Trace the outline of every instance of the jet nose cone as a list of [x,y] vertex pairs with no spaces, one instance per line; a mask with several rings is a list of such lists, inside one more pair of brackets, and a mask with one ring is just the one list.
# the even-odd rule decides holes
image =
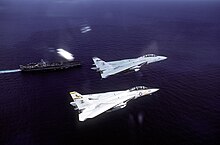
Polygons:
[[161,56],[161,60],[164,60],[168,58],[164,56]]
[[153,88],[155,89],[150,89],[151,93],[153,93],[159,90],[158,88]]

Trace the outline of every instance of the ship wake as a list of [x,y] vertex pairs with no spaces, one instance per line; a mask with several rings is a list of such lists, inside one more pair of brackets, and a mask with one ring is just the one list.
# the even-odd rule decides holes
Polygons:
[[0,74],[11,73],[20,72],[22,70],[18,69],[14,69],[12,70],[0,70]]

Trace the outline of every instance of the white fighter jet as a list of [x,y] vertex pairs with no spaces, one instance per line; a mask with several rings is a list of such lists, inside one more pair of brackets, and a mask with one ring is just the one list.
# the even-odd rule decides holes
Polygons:
[[116,91],[101,93],[92,94],[82,95],[76,92],[70,92],[70,94],[73,100],[74,101],[69,103],[76,108],[74,109],[79,111],[79,121],[84,121],[89,118],[93,118],[97,116],[102,113],[120,109],[125,107],[128,101],[150,94],[151,94],[159,90],[160,89],[153,88],[155,89],[151,88],[151,89],[144,86],[139,86],[126,90],[120,91]]
[[109,76],[114,75],[118,73],[128,71],[132,71],[132,70],[136,72],[139,71],[142,65],[151,63],[161,61],[167,59],[167,57],[163,56],[157,56],[154,54],[148,54],[137,58],[129,59],[120,60],[116,61],[112,61],[106,62],[97,57],[94,57],[92,58],[94,63],[93,65],[97,66],[95,67],[90,68],[94,70],[95,70],[101,73],[101,77],[103,78],[107,78]]

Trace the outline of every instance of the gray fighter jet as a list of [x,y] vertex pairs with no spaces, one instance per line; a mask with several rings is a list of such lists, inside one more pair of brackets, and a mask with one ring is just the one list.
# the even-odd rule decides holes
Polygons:
[[97,57],[94,57],[92,58],[94,63],[93,65],[97,66],[95,67],[90,68],[97,71],[101,73],[101,77],[103,78],[107,78],[109,76],[114,75],[121,72],[128,71],[135,71],[135,72],[139,71],[142,65],[151,63],[161,61],[167,59],[167,57],[163,56],[157,56],[154,54],[148,54],[137,58],[112,61],[106,62]]
[[154,88],[148,88],[144,86],[137,86],[130,89],[118,91],[114,91],[101,93],[90,94],[82,95],[77,92],[70,92],[70,94],[73,100],[74,101],[69,103],[76,108],[74,109],[79,111],[79,121],[84,121],[89,118],[93,118],[105,112],[109,112],[120,109],[125,107],[128,101],[147,95],[151,94],[159,90],[160,89]]

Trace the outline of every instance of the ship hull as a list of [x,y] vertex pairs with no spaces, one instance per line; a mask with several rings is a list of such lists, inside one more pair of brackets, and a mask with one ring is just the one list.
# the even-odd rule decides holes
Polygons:
[[49,71],[62,70],[71,68],[80,67],[81,65],[82,64],[78,61],[73,61],[71,62],[57,63],[53,63],[53,65],[42,66],[38,67],[34,66],[34,68],[32,65],[28,65],[24,66],[20,65],[20,68],[22,72],[26,72],[39,71]]

